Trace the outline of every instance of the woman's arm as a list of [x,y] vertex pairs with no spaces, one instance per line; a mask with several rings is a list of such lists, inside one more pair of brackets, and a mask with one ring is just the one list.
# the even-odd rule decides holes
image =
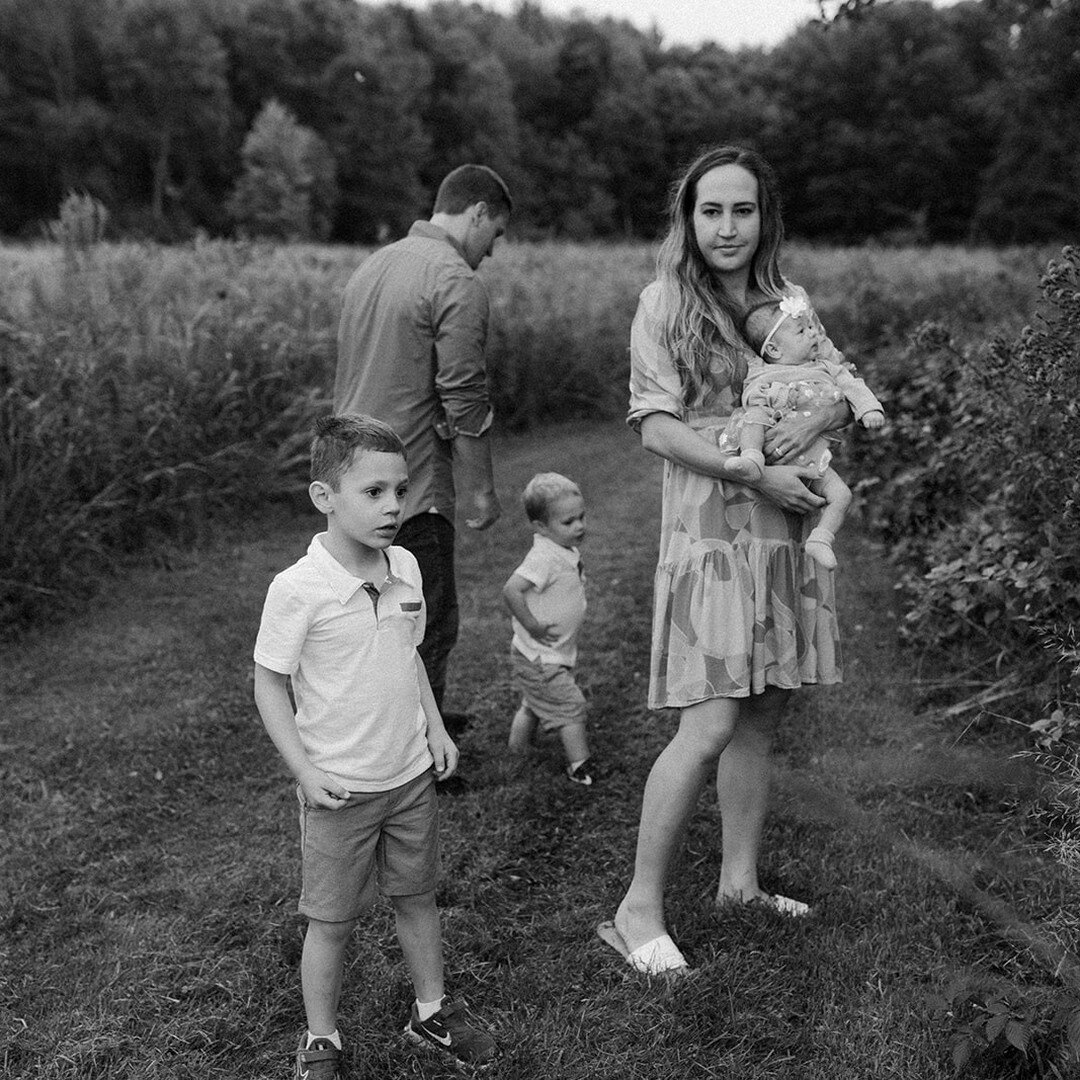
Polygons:
[[[730,475],[730,464],[734,459],[706,441],[685,423],[668,413],[656,412],[643,417],[640,426],[642,445],[648,450],[674,463],[714,479],[736,479]],[[782,509],[804,513],[824,505],[824,500],[812,493],[803,481],[817,478],[817,471],[813,466],[767,466],[761,480],[747,485],[755,488]]]
[[794,461],[809,448],[816,439],[826,432],[845,427],[853,422],[854,417],[846,399],[833,404],[817,406],[813,409],[794,411],[781,419],[766,431],[764,451],[766,458],[771,464],[788,464]]

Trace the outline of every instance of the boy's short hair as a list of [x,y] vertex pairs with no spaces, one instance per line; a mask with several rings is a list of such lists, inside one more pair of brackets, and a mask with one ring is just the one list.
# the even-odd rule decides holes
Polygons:
[[434,206],[435,213],[460,214],[480,201],[486,203],[491,216],[510,215],[513,203],[508,187],[501,177],[493,170],[486,166],[474,164],[466,164],[452,170],[443,180],[438,190]]
[[761,349],[772,328],[776,318],[780,312],[779,301],[769,300],[756,304],[748,310],[742,322],[741,331],[744,337],[753,348],[756,353],[760,354]]
[[551,503],[560,496],[571,494],[581,495],[578,485],[563,475],[552,472],[535,474],[523,490],[522,499],[528,520],[546,524]]
[[326,483],[332,490],[337,491],[341,477],[350,467],[357,450],[398,454],[405,458],[405,445],[394,430],[383,422],[364,414],[340,414],[320,418],[316,421],[314,437],[311,444],[310,480]]

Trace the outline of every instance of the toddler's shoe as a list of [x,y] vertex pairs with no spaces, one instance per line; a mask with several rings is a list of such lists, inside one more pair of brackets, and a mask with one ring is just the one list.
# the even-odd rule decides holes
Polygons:
[[471,1017],[463,1000],[454,1000],[446,998],[441,1009],[427,1020],[420,1022],[415,1003],[411,1007],[410,1019],[404,1030],[404,1034],[415,1043],[433,1048],[469,1064],[481,1066],[490,1063],[495,1056],[496,1044],[491,1035],[475,1026],[475,1018]]
[[344,1073],[341,1063],[342,1052],[327,1038],[314,1038],[308,1046],[306,1031],[301,1036],[296,1058],[295,1080],[344,1080]]
[[590,759],[587,759],[573,768],[568,765],[566,771],[568,777],[573,783],[585,786],[591,786],[593,783],[593,778],[589,771]]

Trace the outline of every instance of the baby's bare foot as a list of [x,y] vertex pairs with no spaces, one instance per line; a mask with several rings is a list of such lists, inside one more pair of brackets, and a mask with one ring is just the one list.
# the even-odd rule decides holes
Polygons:
[[743,457],[729,459],[726,468],[729,479],[739,482],[750,483],[760,480],[763,475],[763,469],[753,460]]

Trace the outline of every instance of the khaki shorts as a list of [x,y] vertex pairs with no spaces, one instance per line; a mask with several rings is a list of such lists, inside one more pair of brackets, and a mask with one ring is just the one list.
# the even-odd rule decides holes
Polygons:
[[307,917],[326,922],[344,922],[357,917],[374,901],[376,889],[386,896],[422,895],[435,889],[438,875],[438,807],[432,771],[387,792],[353,793],[339,810],[308,806],[298,784],[303,881],[298,911]]
[[546,664],[528,659],[515,648],[511,648],[512,670],[516,686],[522,692],[522,707],[537,718],[543,730],[551,732],[570,725],[585,723],[587,712],[586,699],[575,681],[571,669],[562,665]]

